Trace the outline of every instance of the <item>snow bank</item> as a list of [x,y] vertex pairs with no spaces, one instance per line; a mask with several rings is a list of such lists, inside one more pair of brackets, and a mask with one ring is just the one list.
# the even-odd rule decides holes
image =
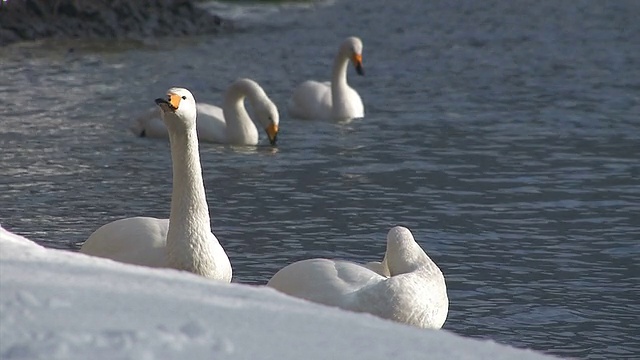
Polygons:
[[519,350],[487,341],[466,339],[446,331],[425,330],[394,323],[368,315],[351,313],[310,303],[285,296],[267,288],[235,284],[221,284],[187,273],[171,270],[160,270],[122,264],[70,252],[43,248],[27,239],[10,233],[0,227],[0,359],[297,359],[492,359],[551,359],[531,351]]

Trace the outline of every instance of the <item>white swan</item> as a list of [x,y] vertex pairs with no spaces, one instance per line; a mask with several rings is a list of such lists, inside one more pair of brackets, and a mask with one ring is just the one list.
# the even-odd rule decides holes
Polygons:
[[350,59],[358,74],[363,76],[362,55],[363,44],[358,37],[349,37],[342,42],[333,65],[331,82],[319,82],[311,80],[305,81],[296,88],[288,104],[289,116],[302,119],[345,120],[364,117],[364,106],[358,92],[347,84],[347,67]]
[[224,250],[211,230],[208,206],[206,200],[198,149],[198,143],[196,131],[196,105],[194,97],[188,90],[181,88],[168,89],[167,97],[154,100],[161,109],[161,116],[167,127],[170,140],[173,171],[173,190],[171,204],[170,219],[159,219],[148,217],[137,217],[122,219],[106,224],[95,231],[81,247],[80,252],[90,255],[107,258],[126,263],[155,267],[168,267],[191,272],[210,278],[230,282],[232,275],[231,265]]
[[[228,87],[223,102],[223,107],[202,103],[197,103],[197,131],[199,140],[210,142],[235,145],[257,145],[259,138],[258,129],[249,115],[244,105],[244,99],[247,98],[252,107],[256,122],[265,129],[271,146],[276,144],[279,124],[279,115],[277,107],[270,99],[260,85],[251,79],[238,79]],[[131,130],[134,134],[141,137],[164,138],[168,137],[167,129],[160,119],[156,108],[152,108],[134,120]]]
[[366,312],[383,318],[424,328],[441,328],[446,319],[448,311],[448,300],[444,276],[436,264],[432,261],[415,241],[411,233],[407,228],[396,226],[390,230],[387,236],[387,249],[382,263],[376,263],[378,272],[367,267],[350,262],[321,259],[308,259],[291,264],[278,271],[266,285],[289,295],[319,303],[358,312]]

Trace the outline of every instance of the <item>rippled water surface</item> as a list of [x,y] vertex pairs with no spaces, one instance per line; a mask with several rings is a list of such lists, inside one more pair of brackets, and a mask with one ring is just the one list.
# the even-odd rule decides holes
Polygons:
[[[210,8],[236,18],[235,30],[204,38],[150,40],[142,43],[39,43],[0,49],[0,173],[0,220],[3,226],[50,247],[74,250],[94,229],[111,220],[136,215],[168,217],[171,187],[171,166],[167,141],[137,138],[127,131],[132,116],[146,108],[171,85],[190,87],[199,101],[219,102],[226,86],[237,77],[250,77],[260,82],[280,108],[282,120],[278,146],[236,147],[201,144],[203,167],[214,231],[230,255],[237,283],[264,284],[276,270],[293,261],[311,257],[333,257],[362,262],[381,259],[387,230],[398,223],[408,227],[446,275],[451,304],[445,330],[573,358],[616,359],[640,357],[640,21],[640,1],[606,1],[359,1],[340,0],[335,3],[247,8],[212,4]],[[349,72],[349,82],[362,94],[367,118],[349,123],[306,122],[288,118],[285,105],[293,86],[308,78],[327,79],[338,43],[347,35],[359,35],[364,41],[365,78]]]

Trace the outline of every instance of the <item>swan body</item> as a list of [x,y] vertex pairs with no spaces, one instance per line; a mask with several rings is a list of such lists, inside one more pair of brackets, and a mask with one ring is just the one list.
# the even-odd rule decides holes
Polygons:
[[390,230],[387,236],[387,249],[383,262],[370,263],[365,266],[346,261],[323,259],[308,259],[291,264],[278,271],[266,285],[286,294],[311,301],[352,311],[369,313],[387,319],[423,328],[441,328],[446,319],[448,311],[448,300],[444,276],[438,267],[415,241],[412,234],[407,228],[396,226]]
[[165,267],[188,271],[210,278],[227,282],[231,282],[232,270],[229,260],[224,250],[211,230],[209,212],[206,199],[198,150],[198,141],[196,131],[196,104],[191,92],[182,88],[171,88],[167,94],[167,98],[155,99],[161,110],[161,116],[167,128],[170,141],[173,167],[173,191],[171,201],[170,219],[160,219],[148,217],[135,217],[117,220],[102,226],[89,236],[80,249],[81,253],[110,259],[126,263],[154,267]]
[[[200,141],[236,145],[257,145],[259,140],[259,133],[254,121],[265,130],[271,144],[276,145],[279,122],[279,115],[277,107],[270,99],[260,85],[251,79],[239,79],[230,85],[225,93],[222,108],[214,105],[203,103],[197,103],[197,133]],[[131,129],[134,134],[141,137],[168,138],[168,133],[166,127],[160,118],[156,108],[152,108],[135,119]],[[250,117],[244,105],[245,97],[251,105],[255,119]]]
[[359,76],[364,74],[362,63],[362,41],[356,37],[349,37],[342,42],[333,65],[331,82],[321,82],[310,80],[304,82],[295,89],[288,105],[289,114],[293,117],[304,119],[339,120],[346,120],[364,117],[364,106],[358,92],[349,86],[347,82],[347,69],[349,60],[353,63]]

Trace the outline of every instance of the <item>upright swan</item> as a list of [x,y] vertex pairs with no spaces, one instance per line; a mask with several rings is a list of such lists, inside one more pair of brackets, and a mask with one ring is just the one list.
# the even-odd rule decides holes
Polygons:
[[[265,129],[271,146],[276,144],[279,124],[279,115],[277,107],[270,99],[260,85],[253,80],[244,78],[237,80],[229,86],[224,96],[223,107],[202,103],[197,103],[197,133],[200,141],[236,145],[258,145],[259,135],[254,120]],[[135,119],[131,129],[134,134],[141,137],[167,138],[167,129],[159,118],[157,109],[153,108]],[[252,120],[243,104],[246,97],[252,108],[256,118]]]
[[148,217],[137,217],[121,219],[102,226],[93,233],[81,247],[80,252],[90,255],[107,258],[126,263],[155,267],[165,267],[188,271],[210,278],[227,282],[231,282],[232,272],[229,260],[224,250],[211,230],[209,212],[206,200],[198,149],[198,143],[196,131],[196,105],[194,97],[188,90],[181,88],[173,88],[167,91],[167,97],[154,100],[161,110],[161,116],[168,130],[170,142],[173,167],[173,191],[171,201],[170,219],[159,219]]
[[305,81],[296,88],[289,102],[288,107],[290,116],[303,119],[344,120],[364,117],[364,106],[358,92],[347,84],[347,67],[349,60],[353,63],[358,74],[363,76],[362,55],[363,44],[358,37],[349,37],[342,42],[337,55],[334,61],[331,82],[319,82],[311,80]]
[[432,261],[415,241],[412,234],[407,228],[396,226],[390,230],[387,236],[387,250],[382,262],[376,263],[377,269],[373,270],[366,266],[359,265],[351,262],[322,259],[309,259],[290,264],[279,271],[270,279],[267,285],[289,295],[323,304],[357,312],[366,312],[387,319],[423,328],[441,328],[446,319],[448,311],[448,300],[444,276],[436,264]]

